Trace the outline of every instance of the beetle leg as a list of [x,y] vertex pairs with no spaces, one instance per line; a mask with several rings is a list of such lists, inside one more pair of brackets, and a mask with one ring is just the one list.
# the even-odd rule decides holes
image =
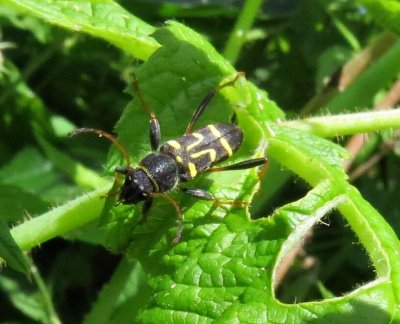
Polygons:
[[244,201],[224,200],[219,199],[214,197],[212,194],[202,189],[196,189],[180,188],[183,192],[192,196],[198,199],[210,201],[212,201],[218,205],[230,205],[239,207],[243,207],[248,205],[248,202]]
[[139,98],[141,102],[142,106],[149,115],[150,117],[150,141],[152,150],[155,151],[158,149],[160,141],[161,135],[161,131],[158,119],[157,118],[155,113],[146,102],[140,89],[138,81],[135,74],[133,73],[132,72],[133,80],[133,88]]
[[142,207],[142,217],[139,222],[139,224],[143,224],[146,220],[149,212],[151,208],[153,203],[153,199],[152,198],[148,198],[150,199],[145,200]]
[[218,86],[208,92],[194,112],[192,116],[191,120],[188,125],[185,132],[185,135],[190,134],[195,123],[199,118],[201,116],[205,109],[209,104],[212,99],[217,92],[218,91],[228,86],[233,86],[239,77],[244,76],[244,72],[238,72],[233,80],[229,81]]
[[211,172],[216,172],[225,171],[240,170],[252,168],[259,166],[263,166],[258,174],[258,175],[260,182],[262,178],[265,174],[268,167],[268,158],[264,157],[260,158],[257,158],[244,161],[231,165],[220,167],[211,168],[206,171]]
[[178,203],[171,197],[167,194],[163,193],[153,193],[152,192],[151,197],[156,197],[158,196],[167,200],[172,204],[176,211],[177,216],[178,220],[178,225],[176,234],[171,243],[176,245],[179,241],[181,237],[183,229],[183,220],[182,211]]

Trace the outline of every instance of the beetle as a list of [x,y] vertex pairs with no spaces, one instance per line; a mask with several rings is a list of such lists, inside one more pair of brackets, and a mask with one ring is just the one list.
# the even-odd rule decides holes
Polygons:
[[152,151],[139,162],[137,167],[132,167],[130,161],[128,153],[114,136],[101,130],[90,128],[77,128],[69,134],[70,137],[83,133],[94,133],[113,142],[126,160],[126,166],[117,166],[114,171],[126,177],[120,189],[118,201],[126,205],[139,203],[143,201],[142,213],[144,221],[151,207],[155,197],[161,197],[167,200],[175,207],[178,219],[178,226],[176,234],[172,241],[173,245],[178,243],[181,237],[183,225],[181,208],[168,192],[177,187],[185,193],[199,199],[213,201],[219,204],[228,204],[238,206],[247,205],[241,201],[226,201],[216,198],[210,193],[202,189],[192,189],[181,187],[181,182],[188,182],[205,171],[214,172],[240,170],[257,167],[262,165],[266,166],[268,161],[266,157],[251,159],[227,166],[219,167],[214,166],[230,157],[239,149],[243,142],[243,130],[235,123],[221,123],[211,124],[193,132],[194,125],[217,92],[223,88],[234,85],[239,78],[244,76],[244,72],[238,72],[233,80],[226,82],[215,87],[207,93],[194,112],[183,136],[176,139],[167,141],[160,146],[161,131],[159,122],[155,113],[146,102],[139,87],[138,79],[133,74],[133,87],[143,107],[150,116],[150,140]]

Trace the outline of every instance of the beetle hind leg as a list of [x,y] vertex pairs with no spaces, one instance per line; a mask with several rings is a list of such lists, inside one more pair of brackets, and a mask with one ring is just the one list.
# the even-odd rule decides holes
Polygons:
[[192,130],[195,123],[199,118],[207,107],[217,92],[222,89],[229,86],[233,86],[239,78],[245,75],[245,73],[243,72],[237,72],[235,78],[232,80],[219,85],[214,88],[208,92],[194,112],[192,116],[192,118],[187,127],[185,133],[185,135],[192,133]]
[[243,170],[260,166],[262,166],[261,170],[258,173],[258,177],[260,181],[265,174],[267,170],[268,166],[268,158],[266,157],[261,157],[263,158],[259,158],[251,159],[239,162],[235,164],[221,167],[217,167],[211,168],[206,171],[211,172],[219,172],[226,171]]
[[180,188],[183,192],[192,196],[198,199],[209,201],[213,201],[215,204],[220,205],[229,205],[239,207],[244,207],[248,205],[249,205],[249,203],[245,201],[228,200],[224,200],[217,198],[215,198],[212,194],[205,190],[201,189],[194,189]]

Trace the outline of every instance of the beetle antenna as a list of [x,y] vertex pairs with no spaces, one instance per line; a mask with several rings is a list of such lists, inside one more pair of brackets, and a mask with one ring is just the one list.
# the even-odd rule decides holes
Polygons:
[[130,167],[130,161],[129,156],[126,150],[114,136],[104,131],[92,128],[79,128],[70,132],[68,135],[70,137],[76,136],[76,135],[84,133],[94,133],[98,135],[100,137],[104,137],[106,138],[114,144],[120,152],[126,161],[127,162],[127,166]]

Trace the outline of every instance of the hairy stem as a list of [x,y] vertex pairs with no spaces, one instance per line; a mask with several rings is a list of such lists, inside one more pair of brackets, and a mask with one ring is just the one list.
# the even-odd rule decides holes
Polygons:
[[393,128],[400,128],[400,108],[391,110],[368,112],[349,114],[345,114],[333,116],[315,117],[294,121],[282,122],[283,125],[303,130],[322,137],[332,137],[344,135],[349,135],[358,133],[373,132]]
[[97,218],[101,213],[104,203],[104,199],[100,198],[109,191],[110,187],[105,185],[105,187],[89,193],[67,203],[59,207],[55,208],[44,214],[35,218],[29,220],[12,229],[11,234],[16,242],[22,250],[29,250],[57,236],[62,235],[71,230],[89,222]]
[[43,304],[44,309],[45,308],[48,318],[49,323],[54,324],[60,324],[61,322],[55,310],[55,309],[49,289],[40,274],[36,266],[32,265],[30,269],[30,273],[31,273],[34,281],[35,281],[38,288],[40,292]]

